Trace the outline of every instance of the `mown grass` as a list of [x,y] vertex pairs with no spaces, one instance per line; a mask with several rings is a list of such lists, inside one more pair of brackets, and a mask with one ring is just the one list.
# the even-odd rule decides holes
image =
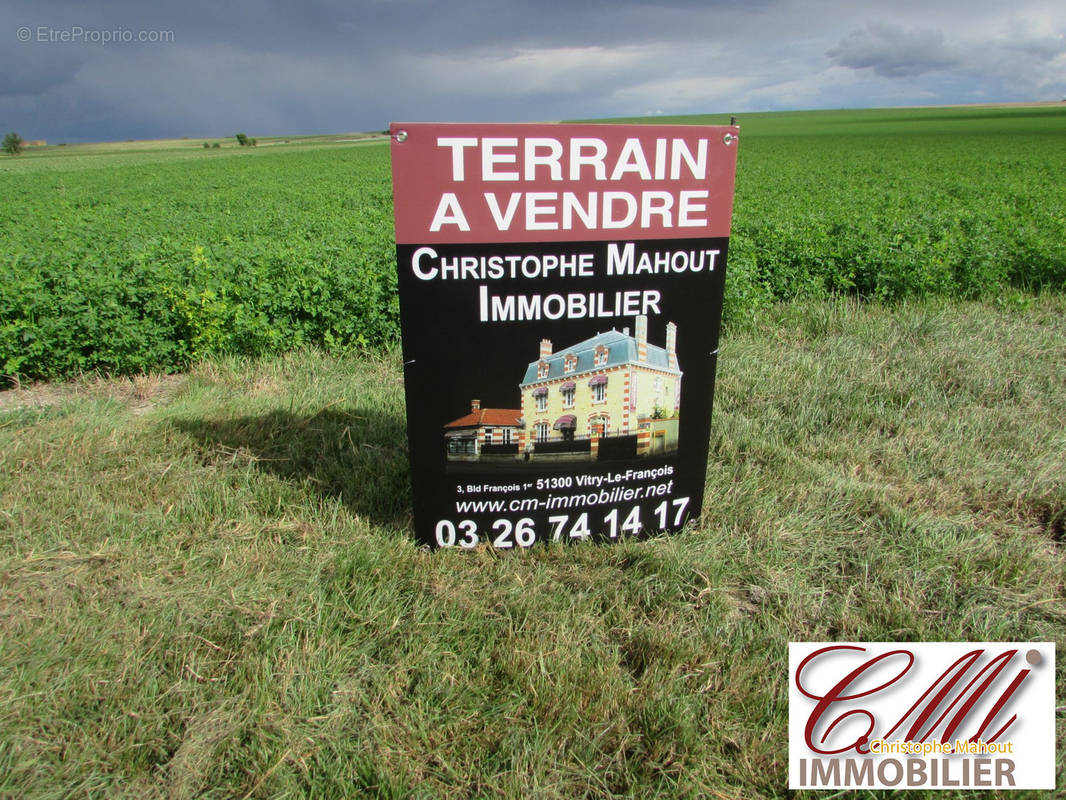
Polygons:
[[[268,360],[203,362],[187,376],[97,380],[7,394],[0,410],[0,796],[57,797],[786,797],[786,643],[791,640],[1039,640],[1066,641],[1066,477],[1066,300],[1042,295],[1020,307],[930,300],[888,307],[841,300],[785,304],[723,339],[703,521],[678,535],[611,546],[539,546],[528,552],[422,552],[412,543],[399,356],[336,357],[307,350]],[[1058,782],[1063,786],[1064,718],[1058,713]],[[1060,658],[1058,695],[1066,684]]]

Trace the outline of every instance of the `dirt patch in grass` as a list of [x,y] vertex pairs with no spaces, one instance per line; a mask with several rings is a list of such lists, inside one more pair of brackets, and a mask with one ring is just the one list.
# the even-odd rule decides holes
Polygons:
[[1054,542],[1060,545],[1066,544],[1066,508],[1060,507],[1047,506],[1036,510],[1036,518],[1040,526]]
[[136,413],[142,413],[169,399],[189,380],[185,375],[147,374],[120,378],[90,378],[66,382],[21,384],[0,393],[0,412],[23,409],[46,408],[62,404],[76,398],[107,398],[123,403]]

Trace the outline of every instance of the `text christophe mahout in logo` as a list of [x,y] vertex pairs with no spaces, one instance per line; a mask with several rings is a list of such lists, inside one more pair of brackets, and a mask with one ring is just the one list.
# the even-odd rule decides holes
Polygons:
[[1054,643],[792,643],[789,647],[790,692],[789,713],[789,788],[937,788],[1054,789]]

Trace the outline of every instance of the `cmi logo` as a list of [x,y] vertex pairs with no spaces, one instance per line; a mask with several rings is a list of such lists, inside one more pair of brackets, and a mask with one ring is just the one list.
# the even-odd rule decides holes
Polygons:
[[1055,789],[1055,730],[1054,726],[1055,646],[1051,643],[789,643],[789,789],[890,788]]

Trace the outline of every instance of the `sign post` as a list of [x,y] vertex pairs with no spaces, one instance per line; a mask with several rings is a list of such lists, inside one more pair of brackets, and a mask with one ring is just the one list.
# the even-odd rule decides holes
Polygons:
[[416,533],[430,547],[527,547],[540,540],[615,539],[680,528],[698,515],[702,502],[733,194],[738,129],[734,126],[543,124],[412,124],[391,125],[396,237],[410,456]]

